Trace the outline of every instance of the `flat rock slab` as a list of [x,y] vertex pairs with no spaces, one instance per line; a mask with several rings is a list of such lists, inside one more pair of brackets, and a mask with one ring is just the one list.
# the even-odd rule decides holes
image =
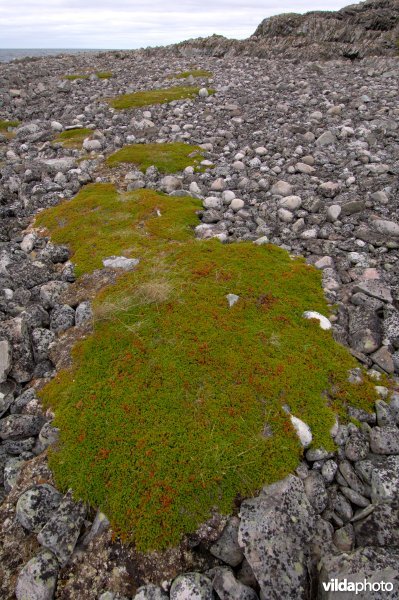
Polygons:
[[302,481],[297,477],[290,475],[286,479],[264,488],[258,497],[244,501],[240,510],[241,522],[239,532],[239,542],[260,586],[264,598],[276,598],[275,590],[279,590],[280,598],[296,600],[309,598],[309,579],[307,570],[309,545],[315,531],[315,513],[305,493]]
[[65,565],[72,554],[79,536],[81,527],[83,523],[86,513],[86,508],[82,503],[73,501],[69,492],[63,499],[57,510],[42,529],[37,537],[40,544],[53,552],[57,558],[61,566]]
[[121,269],[127,271],[133,270],[139,263],[139,259],[131,259],[121,256],[113,256],[103,259],[103,263],[104,267],[108,268]]

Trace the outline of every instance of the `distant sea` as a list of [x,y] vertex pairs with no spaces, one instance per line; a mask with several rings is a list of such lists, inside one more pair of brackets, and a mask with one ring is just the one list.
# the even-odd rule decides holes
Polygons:
[[0,49],[0,62],[9,62],[15,59],[20,59],[26,57],[39,57],[56,55],[63,54],[75,54],[85,52],[100,52],[100,49]]

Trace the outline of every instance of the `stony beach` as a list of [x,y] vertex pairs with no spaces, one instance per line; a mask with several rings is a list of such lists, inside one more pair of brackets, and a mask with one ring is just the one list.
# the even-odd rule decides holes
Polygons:
[[[0,64],[0,520],[0,596],[6,600],[162,600],[211,600],[327,599],[339,596],[324,587],[332,578],[389,583],[385,597],[378,587],[358,598],[399,598],[399,283],[399,59],[394,52],[372,48],[359,57],[340,55],[318,58],[326,47],[296,57],[273,54],[258,57],[249,44],[205,40],[164,48],[51,57]],[[58,441],[59,431],[52,423],[57,410],[41,403],[42,388],[72,364],[70,352],[77,340],[89,339],[96,324],[96,295],[138,266],[140,259],[123,252],[101,256],[102,268],[78,272],[70,245],[54,242],[48,228],[39,225],[47,210],[78,197],[88,186],[113,185],[119,194],[161,192],[173,200],[190,198],[200,203],[194,235],[205,244],[277,246],[293,257],[300,257],[319,274],[329,314],[310,314],[314,328],[331,328],[331,337],[346,349],[355,366],[343,375],[350,386],[368,385],[375,395],[370,411],[343,400],[345,417],[338,415],[333,426],[324,426],[333,446],[328,449],[314,445],[315,431],[289,404],[280,403],[292,436],[302,447],[302,458],[288,476],[263,487],[253,498],[238,497],[229,516],[215,510],[202,526],[182,537],[180,545],[149,553],[139,551],[112,531],[106,514],[73,496],[73,490],[59,490],[48,462],[48,451]],[[172,172],[153,165],[150,153],[148,165],[108,159],[129,145],[188,143],[197,149],[186,158],[189,164]],[[117,108],[112,105],[122,95],[183,87],[181,99]],[[367,2],[371,8],[395,10],[395,2]],[[227,300],[232,310],[244,300],[232,290]]]

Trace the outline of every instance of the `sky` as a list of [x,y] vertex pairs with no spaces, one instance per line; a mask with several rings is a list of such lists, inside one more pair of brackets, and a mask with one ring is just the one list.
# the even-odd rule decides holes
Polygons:
[[0,48],[77,48],[126,49],[170,44],[191,38],[208,36],[215,33],[238,39],[249,37],[265,17],[287,12],[306,12],[312,10],[336,10],[357,1],[350,0],[157,0],[0,0]]

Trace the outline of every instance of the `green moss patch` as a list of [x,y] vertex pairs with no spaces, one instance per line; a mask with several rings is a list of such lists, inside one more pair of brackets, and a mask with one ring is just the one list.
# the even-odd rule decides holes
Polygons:
[[[176,86],[170,88],[145,91],[122,95],[113,99],[109,100],[110,105],[116,109],[125,109],[136,108],[150,105],[167,103],[176,100],[194,98],[198,95],[199,89],[198,87],[188,86]],[[208,90],[211,94],[215,90]]]
[[100,79],[108,79],[112,77],[113,75],[113,73],[111,72],[96,72],[97,77]]
[[183,79],[187,78],[191,76],[195,78],[209,78],[213,76],[213,73],[209,71],[201,69],[197,69],[195,70],[187,71],[170,75],[169,74],[168,79]]
[[149,166],[154,165],[161,173],[174,173],[182,170],[190,165],[198,167],[200,161],[203,157],[203,152],[200,147],[179,142],[158,144],[157,143],[147,144],[135,144],[126,146],[108,157],[107,164],[112,167],[122,163],[131,163],[136,165],[144,172]]
[[[74,346],[72,370],[62,371],[41,391],[43,402],[55,410],[55,426],[60,428],[60,446],[49,454],[57,485],[64,490],[72,486],[76,496],[100,507],[110,518],[114,531],[144,551],[176,545],[184,533],[192,531],[209,517],[213,508],[229,514],[238,495],[249,496],[263,485],[283,477],[295,468],[302,452],[283,404],[312,427],[315,447],[333,448],[329,432],[336,414],[344,415],[346,403],[370,410],[375,397],[374,385],[366,379],[358,385],[348,383],[347,370],[358,365],[350,354],[334,341],[330,331],[323,331],[315,321],[303,319],[302,313],[310,308],[328,314],[319,272],[275,246],[257,246],[247,242],[232,244],[195,240],[192,233],[201,204],[197,199],[165,196],[147,189],[120,195],[111,184],[88,185],[74,199],[40,213],[35,224],[47,228],[55,242],[70,245],[79,275],[94,271],[106,256],[123,254],[141,259],[136,271],[120,275],[115,285],[102,291],[95,301],[94,333]],[[239,301],[230,309],[225,295],[238,294]]]
[[[65,74],[64,79],[72,81],[80,79],[85,80],[89,79],[90,75],[88,74],[72,74],[70,75],[66,75]],[[95,75],[100,79],[108,79],[112,77],[113,76],[113,72],[96,72]]]
[[0,130],[1,132],[6,131],[10,128],[14,128],[19,126],[20,124],[21,123],[17,120],[10,121],[6,120],[0,120]]
[[86,74],[72,74],[70,75],[66,75],[65,74],[64,79],[71,81],[77,80],[80,79],[88,79],[90,75]]
[[77,128],[64,131],[58,135],[54,142],[58,143],[62,143],[65,148],[81,148],[84,140],[88,137],[93,134],[93,130],[88,128]]
[[13,128],[19,127],[20,123],[20,122],[16,120],[11,121],[5,120],[0,120],[0,134],[6,138],[7,140],[11,140],[15,135],[15,131],[14,133]]

